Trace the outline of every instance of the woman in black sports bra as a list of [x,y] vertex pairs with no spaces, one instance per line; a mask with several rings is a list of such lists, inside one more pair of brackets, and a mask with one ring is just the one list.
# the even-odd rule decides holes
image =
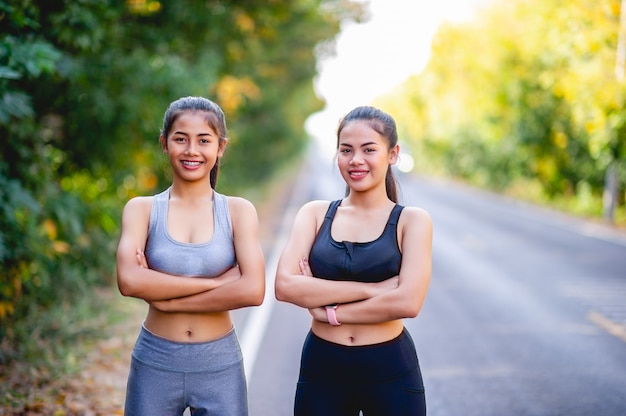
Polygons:
[[308,309],[312,317],[311,329],[304,343],[294,409],[294,415],[357,416],[361,412],[366,416],[426,415],[423,383],[414,344],[403,324],[403,319],[416,317],[421,309],[431,277],[432,223],[428,213],[421,208],[398,206],[396,184],[391,167],[398,159],[397,131],[393,118],[379,109],[365,106],[354,109],[342,119],[337,132],[337,161],[340,172],[347,185],[347,193],[344,199],[333,201],[312,201],[302,207],[296,217],[289,241],[279,261],[276,274],[275,289],[277,299]]

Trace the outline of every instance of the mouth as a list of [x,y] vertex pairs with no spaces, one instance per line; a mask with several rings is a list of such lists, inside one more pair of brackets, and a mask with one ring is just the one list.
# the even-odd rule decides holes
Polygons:
[[357,179],[363,177],[367,175],[369,171],[365,170],[351,170],[348,172],[351,178]]
[[182,165],[186,167],[193,168],[197,167],[203,164],[203,162],[197,161],[190,161],[185,160],[181,161]]

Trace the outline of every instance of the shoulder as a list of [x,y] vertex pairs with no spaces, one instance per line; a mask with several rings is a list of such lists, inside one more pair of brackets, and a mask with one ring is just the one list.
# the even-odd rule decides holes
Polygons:
[[304,204],[298,211],[296,218],[296,223],[306,223],[310,221],[316,224],[316,227],[322,222],[331,203],[331,201],[319,200],[313,200],[315,201],[310,201]]
[[422,208],[409,206],[405,206],[402,211],[401,216],[409,220],[413,221],[418,220],[432,222],[431,216],[426,210]]
[[320,200],[313,200],[315,201],[310,201],[306,203],[300,208],[299,213],[307,215],[312,215],[317,217],[321,214],[323,216],[325,215],[332,201]]
[[331,201],[315,200],[306,203],[299,209],[294,222],[294,227],[298,228],[300,232],[304,229],[310,229],[316,232],[320,227],[331,203]]
[[130,199],[126,204],[124,208],[124,213],[140,213],[149,212],[152,206],[153,196],[138,196]]
[[242,209],[251,209],[256,210],[254,204],[250,201],[242,197],[236,196],[224,196],[228,204],[229,208]]
[[223,196],[226,200],[231,216],[250,215],[256,216],[256,208],[253,203],[246,199],[242,197],[234,196]]
[[404,207],[401,213],[399,221],[399,225],[404,228],[411,229],[432,229],[432,219],[429,213],[425,209],[417,207]]
[[142,196],[138,197],[134,197],[127,202],[122,213],[122,229],[127,230],[132,234],[138,233],[140,229],[147,230],[151,214],[151,210],[153,198],[152,196]]

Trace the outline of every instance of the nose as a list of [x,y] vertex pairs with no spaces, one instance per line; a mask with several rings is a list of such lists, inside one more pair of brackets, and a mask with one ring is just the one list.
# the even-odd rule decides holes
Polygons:
[[192,141],[189,141],[188,145],[185,151],[186,154],[190,155],[197,154],[197,148],[196,144]]
[[349,162],[352,165],[357,165],[363,162],[363,159],[359,152],[353,152],[352,157]]

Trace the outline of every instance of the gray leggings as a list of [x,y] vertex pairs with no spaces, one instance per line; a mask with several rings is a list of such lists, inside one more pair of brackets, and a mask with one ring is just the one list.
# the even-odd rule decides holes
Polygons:
[[234,329],[222,338],[214,341],[201,343],[188,343],[174,342],[157,336],[142,327],[132,354],[130,372],[128,380],[125,408],[125,416],[145,415],[164,416],[180,416],[188,407],[192,415],[243,416],[248,415],[247,402],[247,392],[241,351]]

